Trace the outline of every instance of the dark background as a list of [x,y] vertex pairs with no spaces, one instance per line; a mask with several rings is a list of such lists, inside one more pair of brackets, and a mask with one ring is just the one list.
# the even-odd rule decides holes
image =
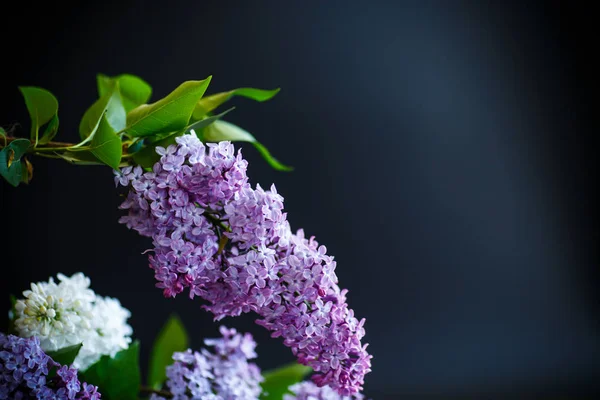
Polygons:
[[[1,126],[20,123],[15,133],[26,136],[30,125],[17,85],[37,85],[51,90],[59,99],[61,126],[57,140],[76,141],[79,118],[95,98],[95,74],[135,73],[152,83],[156,100],[184,81],[213,75],[212,92],[243,86],[283,89],[277,97],[264,105],[239,98],[229,119],[253,132],[279,159],[296,167],[292,174],[272,171],[251,147],[244,146],[252,180],[267,187],[273,181],[284,198],[293,228],[304,227],[336,256],[341,286],[350,288],[349,302],[359,317],[367,317],[367,341],[374,356],[372,373],[366,378],[366,393],[374,398],[425,395],[589,394],[598,389],[600,364],[599,287],[594,187],[596,183],[595,149],[589,136],[598,132],[597,113],[593,109],[591,84],[598,67],[591,62],[598,43],[590,8],[555,3],[459,2],[275,2],[160,2],[122,1],[118,6],[95,2],[74,7],[26,2],[1,6]],[[108,168],[72,166],[56,160],[34,159],[34,182],[16,189],[0,182],[2,221],[1,298],[26,289],[30,281],[47,280],[50,275],[82,271],[89,275],[96,293],[118,297],[133,314],[131,321],[146,360],[153,337],[171,312],[179,314],[193,337],[193,347],[199,348],[204,337],[216,335],[217,326],[195,300],[164,300],[142,253],[151,242],[118,224],[120,199]],[[254,334],[259,344],[259,363],[265,370],[293,359],[291,352],[246,316],[223,322]]]

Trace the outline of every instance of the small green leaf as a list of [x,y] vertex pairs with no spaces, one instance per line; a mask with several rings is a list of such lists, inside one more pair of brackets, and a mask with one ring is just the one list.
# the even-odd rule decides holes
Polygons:
[[81,374],[83,377],[82,381],[98,386],[100,392],[103,400],[136,400],[141,382],[141,377],[139,365],[139,342],[135,341],[126,349],[119,352],[112,358],[106,355],[101,357],[100,360],[92,365]]
[[83,343],[81,343],[74,345],[70,346],[54,351],[49,351],[45,353],[52,358],[56,362],[62,365],[71,365],[79,353]]
[[59,119],[57,114],[52,117],[52,118],[47,125],[41,138],[39,138],[38,143],[41,144],[46,144],[50,142],[56,135],[58,130],[59,124]]
[[186,331],[178,316],[172,315],[161,330],[154,343],[151,355],[150,364],[148,374],[148,385],[156,390],[161,388],[166,379],[166,367],[173,363],[172,356],[174,352],[181,352],[187,350],[189,341]]
[[0,151],[0,175],[10,184],[16,188],[23,179],[23,165],[21,158],[32,143],[26,139],[17,139],[14,140]]
[[193,111],[197,103],[204,93],[210,82],[211,77],[201,81],[189,81],[185,82],[164,98],[154,103],[141,105],[130,111],[127,115],[127,126],[126,131],[129,135],[134,137],[141,136],[149,136],[164,132],[177,131],[187,126],[189,122]]
[[84,114],[80,123],[79,128],[80,138],[85,139],[94,134],[99,124],[99,122],[103,114],[106,114],[107,121],[114,131],[118,132],[125,128],[126,122],[126,113],[120,91],[120,87],[118,83],[113,85],[111,91],[106,93],[91,106]]
[[123,104],[127,113],[139,105],[147,103],[152,93],[152,89],[150,85],[142,79],[136,76],[128,74],[124,74],[113,77],[109,77],[100,73],[97,77],[97,84],[99,97],[102,97],[113,90],[115,84],[119,85],[121,94],[123,99]]
[[14,312],[17,300],[16,296],[15,296],[11,294],[10,293],[9,298],[11,306],[11,311]]
[[270,371],[263,373],[264,380],[261,384],[263,391],[260,397],[261,400],[281,400],[286,393],[291,393],[288,388],[292,385],[302,381],[312,370],[311,368],[306,366],[295,363],[292,363]]
[[114,130],[109,123],[106,113],[101,119],[97,129],[93,136],[90,147],[90,151],[101,161],[114,169],[118,169],[119,167],[122,155],[122,144],[120,139],[116,134]]
[[4,129],[5,128],[0,127],[0,136],[3,140],[3,146],[6,146],[7,141],[7,137],[6,132]]
[[193,113],[193,119],[197,120],[215,109],[235,95],[241,96],[260,102],[268,100],[275,96],[280,90],[279,88],[271,90],[267,90],[252,88],[240,88],[229,91],[218,93],[204,97],[198,101]]
[[206,127],[199,136],[203,142],[235,141],[250,142],[260,153],[267,162],[275,169],[283,171],[290,171],[294,169],[281,163],[271,155],[267,148],[255,139],[253,135],[241,128],[231,123],[221,120],[219,120]]
[[15,320],[17,319],[17,315],[15,306],[16,306],[17,299],[14,295],[10,294],[9,297],[10,302],[11,306],[8,314],[9,320],[8,328],[7,333],[10,334],[14,334],[16,333],[15,326]]
[[32,124],[30,138],[36,146],[39,141],[39,128],[50,121],[57,113],[58,109],[58,101],[50,92],[44,89],[36,87],[19,87],[20,90],[25,100]]

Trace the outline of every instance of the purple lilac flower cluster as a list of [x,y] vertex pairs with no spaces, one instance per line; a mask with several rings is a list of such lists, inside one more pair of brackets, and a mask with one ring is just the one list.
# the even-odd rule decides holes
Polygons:
[[[193,399],[214,400],[258,400],[261,392],[260,383],[263,379],[259,369],[256,364],[247,361],[256,357],[255,349],[256,345],[250,334],[241,335],[237,333],[235,329],[228,329],[222,326],[220,330],[222,338],[205,340],[205,344],[213,349],[212,353],[208,348],[196,353],[189,350],[185,352],[177,352],[173,354],[174,363],[167,368],[167,385],[174,398],[181,400]],[[150,400],[164,400],[162,396],[154,395]]]
[[272,336],[281,337],[302,363],[311,367],[318,373],[312,379],[320,386],[329,385],[343,396],[361,391],[365,373],[370,371],[370,356],[360,341],[364,335],[363,320],[357,320],[346,302],[346,291],[339,288],[333,258],[312,238],[305,238],[301,230],[293,234],[283,209],[283,199],[273,186],[268,190],[250,187],[246,173],[247,163],[229,142],[202,144],[193,133],[177,138],[177,145],[156,149],[162,159],[148,172],[130,166],[116,173],[115,183],[131,188],[121,208],[129,211],[120,221],[145,236],[153,237],[154,250],[149,259],[159,286],[167,297],[173,297],[188,288],[190,297],[200,296],[210,303],[204,307],[214,313],[216,319],[252,311],[262,317],[256,322],[272,331]]
[[342,396],[340,395],[328,386],[319,387],[312,382],[300,382],[289,387],[289,390],[294,393],[294,395],[288,394],[284,394],[283,400],[361,400],[365,398],[361,394],[357,394],[350,396]]
[[[102,397],[97,391],[97,387],[86,383],[80,383],[77,374],[77,369],[56,363],[41,349],[38,337],[24,338],[0,333],[0,399],[17,399],[64,400],[68,399],[87,400],[97,400]],[[56,376],[49,378],[48,374],[52,368],[56,368]]]

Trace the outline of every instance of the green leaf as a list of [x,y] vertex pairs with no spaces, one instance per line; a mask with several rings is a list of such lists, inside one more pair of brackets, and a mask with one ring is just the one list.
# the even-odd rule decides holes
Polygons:
[[23,179],[23,165],[21,158],[32,143],[26,139],[17,139],[14,140],[0,151],[0,175],[10,184],[16,188]]
[[263,391],[260,397],[261,400],[281,400],[286,393],[291,393],[288,388],[292,385],[302,381],[312,370],[311,368],[306,366],[295,363],[292,363],[267,372],[263,373],[264,380],[261,384]]
[[58,130],[59,124],[59,119],[57,114],[52,117],[52,118],[47,125],[41,138],[39,138],[38,143],[41,144],[46,144],[50,142],[56,135]]
[[126,132],[132,137],[154,135],[158,133],[166,132],[177,131],[187,126],[193,111],[197,103],[204,93],[210,82],[211,76],[206,79],[201,81],[189,81],[185,82],[164,98],[154,103],[141,105],[130,111],[127,115],[127,125]]
[[83,377],[82,381],[98,386],[103,400],[136,400],[141,382],[141,378],[139,364],[139,341],[136,341],[130,345],[128,349],[120,351],[112,358],[106,355],[102,356],[99,361],[90,366],[88,369],[81,374]]
[[102,97],[111,92],[116,84],[119,85],[121,94],[123,99],[123,104],[127,113],[139,105],[147,103],[150,98],[152,93],[152,89],[150,85],[142,79],[136,76],[128,74],[124,74],[113,77],[109,77],[100,73],[97,77],[97,84],[99,97]]
[[199,136],[203,142],[235,141],[250,142],[260,153],[267,162],[275,169],[283,171],[290,171],[294,169],[281,163],[271,155],[267,148],[255,139],[253,135],[234,124],[221,120],[219,120],[204,128],[202,133]]
[[30,140],[37,145],[39,141],[39,128],[50,121],[57,113],[58,109],[58,101],[50,92],[44,89],[36,87],[18,87],[24,98],[30,117],[32,126],[31,129]]
[[[114,169],[118,169],[122,156],[122,146],[121,139],[116,133],[125,127],[126,119],[126,115],[121,96],[119,82],[114,84],[111,92],[107,93],[90,107],[84,115],[80,124],[80,134],[84,140],[77,145],[71,148],[71,153],[79,152],[77,148],[91,141],[89,151],[100,161]],[[68,156],[60,156],[69,161],[78,161],[76,155],[71,154]]]
[[161,330],[154,343],[151,355],[150,364],[148,374],[148,385],[156,390],[161,388],[166,379],[166,367],[173,363],[172,356],[174,352],[181,352],[187,350],[189,341],[186,331],[178,316],[172,315]]
[[66,347],[55,351],[49,351],[45,353],[52,358],[56,362],[62,365],[71,365],[77,356],[83,344],[81,343],[75,345]]
[[93,136],[91,143],[90,150],[98,159],[115,170],[119,168],[122,155],[122,143],[119,137],[108,121],[107,114],[105,114],[100,121],[97,129]]
[[2,137],[3,141],[3,146],[6,146],[7,141],[7,137],[6,132],[4,129],[5,128],[0,127],[0,137]]
[[199,119],[208,113],[212,111],[234,96],[242,96],[259,102],[263,102],[270,99],[276,95],[280,90],[279,88],[271,90],[267,90],[252,88],[240,88],[229,91],[218,93],[200,99],[196,105],[193,114],[193,119]]
[[125,128],[126,124],[126,112],[123,104],[123,100],[120,93],[120,87],[117,82],[112,87],[110,92],[106,93],[91,106],[84,114],[80,123],[79,128],[80,138],[85,139],[94,134],[99,125],[100,120],[103,114],[106,114],[107,121],[114,131],[118,132]]

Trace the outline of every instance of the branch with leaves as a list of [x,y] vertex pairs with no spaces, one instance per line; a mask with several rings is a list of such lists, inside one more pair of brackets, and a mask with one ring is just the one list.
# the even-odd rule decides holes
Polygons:
[[60,159],[79,165],[106,165],[114,169],[130,165],[139,165],[148,169],[160,158],[155,151],[156,146],[166,147],[175,143],[176,138],[186,133],[193,132],[204,142],[237,141],[252,143],[268,163],[277,170],[290,171],[290,167],[279,162],[251,133],[221,118],[234,109],[233,107],[221,112],[216,110],[235,95],[261,102],[271,99],[280,89],[268,90],[249,88],[241,88],[205,96],[211,77],[201,80],[184,82],[164,98],[148,104],[152,93],[152,87],[139,77],[124,74],[114,77],[97,75],[98,98],[83,115],[79,125],[79,143],[67,143],[53,141],[59,129],[58,102],[54,95],[45,89],[34,87],[20,87],[31,121],[29,138],[10,137],[4,129],[0,128],[0,175],[13,186],[17,186],[22,182],[27,183],[31,180],[33,171],[28,155]]
[[[214,314],[216,320],[253,311],[256,323],[282,339],[299,363],[261,376],[258,366],[249,360],[256,357],[252,336],[221,327],[221,338],[205,340],[205,348],[198,352],[187,348],[187,335],[178,319],[170,319],[154,346],[147,386],[140,385],[139,344],[131,338],[132,328],[125,322],[131,314],[115,299],[96,296],[89,288],[89,280],[81,273],[31,285],[22,295],[27,298],[13,301],[10,335],[0,334],[0,395],[7,393],[16,398],[51,398],[69,391],[68,399],[99,399],[98,387],[105,399],[135,400],[141,393],[155,400],[178,398],[304,400],[309,398],[339,400],[362,399],[364,378],[371,370],[371,356],[363,343],[365,318],[358,319],[347,303],[347,290],[339,287],[334,258],[312,236],[306,236],[302,229],[292,232],[283,201],[274,184],[266,191],[259,185],[252,186],[247,174],[248,163],[231,141],[250,141],[274,168],[288,171],[248,132],[222,119],[231,109],[219,112],[217,108],[236,95],[259,101],[268,100],[279,91],[245,88],[204,96],[211,79],[184,82],[166,97],[147,105],[152,91],[146,82],[129,74],[112,77],[98,75],[98,99],[85,113],[79,125],[79,143],[54,142],[58,127],[58,102],[49,91],[32,87],[20,88],[32,121],[29,139],[10,136],[1,130],[0,173],[13,186],[31,180],[32,170],[28,155],[62,159],[75,164],[104,164],[115,170],[115,183],[128,191],[120,208],[126,213],[118,221],[153,241],[147,260],[165,297],[174,297],[188,290],[190,299],[198,297],[204,301],[203,308]],[[311,370],[313,382],[299,382]]]

